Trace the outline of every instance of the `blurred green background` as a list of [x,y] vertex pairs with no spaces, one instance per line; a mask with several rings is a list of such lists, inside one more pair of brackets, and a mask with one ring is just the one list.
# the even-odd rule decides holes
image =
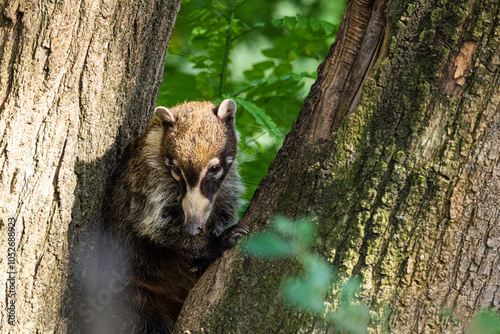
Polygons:
[[164,78],[157,105],[172,106],[186,101],[209,100],[219,104],[224,98],[233,98],[237,103],[236,124],[241,136],[239,151],[240,172],[247,190],[244,196],[247,205],[259,183],[282,144],[284,137],[290,129],[316,76],[316,69],[326,56],[332,43],[345,8],[345,0],[219,0],[183,0],[176,23],[165,65]]

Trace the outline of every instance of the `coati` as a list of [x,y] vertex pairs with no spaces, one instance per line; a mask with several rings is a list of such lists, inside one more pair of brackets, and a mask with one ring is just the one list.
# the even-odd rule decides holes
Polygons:
[[130,269],[127,292],[139,324],[137,333],[169,333],[191,288],[199,275],[209,263],[225,250],[234,246],[237,238],[249,231],[247,226],[235,225],[240,204],[242,186],[235,159],[237,151],[237,134],[235,126],[236,102],[227,98],[218,106],[208,102],[189,102],[169,109],[162,107],[155,108],[156,119],[150,124],[145,133],[128,146],[108,188],[104,210],[105,228],[115,241]]

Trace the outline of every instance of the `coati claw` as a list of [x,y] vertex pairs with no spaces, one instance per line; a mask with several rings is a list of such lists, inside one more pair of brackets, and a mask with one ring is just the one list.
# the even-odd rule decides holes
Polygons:
[[248,226],[243,224],[237,224],[225,230],[221,236],[222,243],[225,248],[232,248],[236,244],[236,240],[242,235],[244,235],[248,234],[250,230]]

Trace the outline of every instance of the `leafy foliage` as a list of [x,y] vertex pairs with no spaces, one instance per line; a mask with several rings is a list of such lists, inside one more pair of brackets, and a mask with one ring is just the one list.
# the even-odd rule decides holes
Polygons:
[[[177,21],[170,47],[164,74],[164,84],[161,88],[158,104],[170,106],[189,100],[211,100],[219,103],[225,98],[233,98],[237,103],[236,124],[241,136],[239,156],[241,174],[248,190],[243,198],[249,201],[261,179],[267,171],[299,111],[309,87],[316,78],[315,69],[324,58],[333,40],[345,5],[343,0],[280,0],[271,2],[263,0],[194,0],[190,1],[184,0]],[[327,10],[334,21],[326,21],[319,18]],[[290,13],[295,15],[281,15],[280,13]]]
[[[242,249],[245,253],[265,259],[281,259],[285,258],[296,259],[300,264],[305,274],[301,277],[292,277],[284,279],[281,284],[281,290],[285,300],[296,307],[310,312],[315,315],[335,324],[339,328],[352,333],[366,333],[370,318],[367,305],[359,301],[357,297],[360,281],[355,278],[344,282],[336,276],[334,269],[326,260],[316,254],[312,249],[316,240],[316,232],[313,224],[308,220],[304,219],[293,222],[283,217],[276,217],[268,226],[265,231],[250,237],[242,244]],[[338,306],[336,310],[332,310],[326,297],[332,291],[336,291]]]

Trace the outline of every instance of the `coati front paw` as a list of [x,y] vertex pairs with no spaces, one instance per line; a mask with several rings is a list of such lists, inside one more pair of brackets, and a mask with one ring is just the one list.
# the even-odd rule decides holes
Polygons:
[[227,249],[230,248],[234,247],[236,243],[236,241],[241,235],[248,234],[250,230],[248,226],[243,224],[237,224],[227,229],[222,233],[221,238],[222,246]]

